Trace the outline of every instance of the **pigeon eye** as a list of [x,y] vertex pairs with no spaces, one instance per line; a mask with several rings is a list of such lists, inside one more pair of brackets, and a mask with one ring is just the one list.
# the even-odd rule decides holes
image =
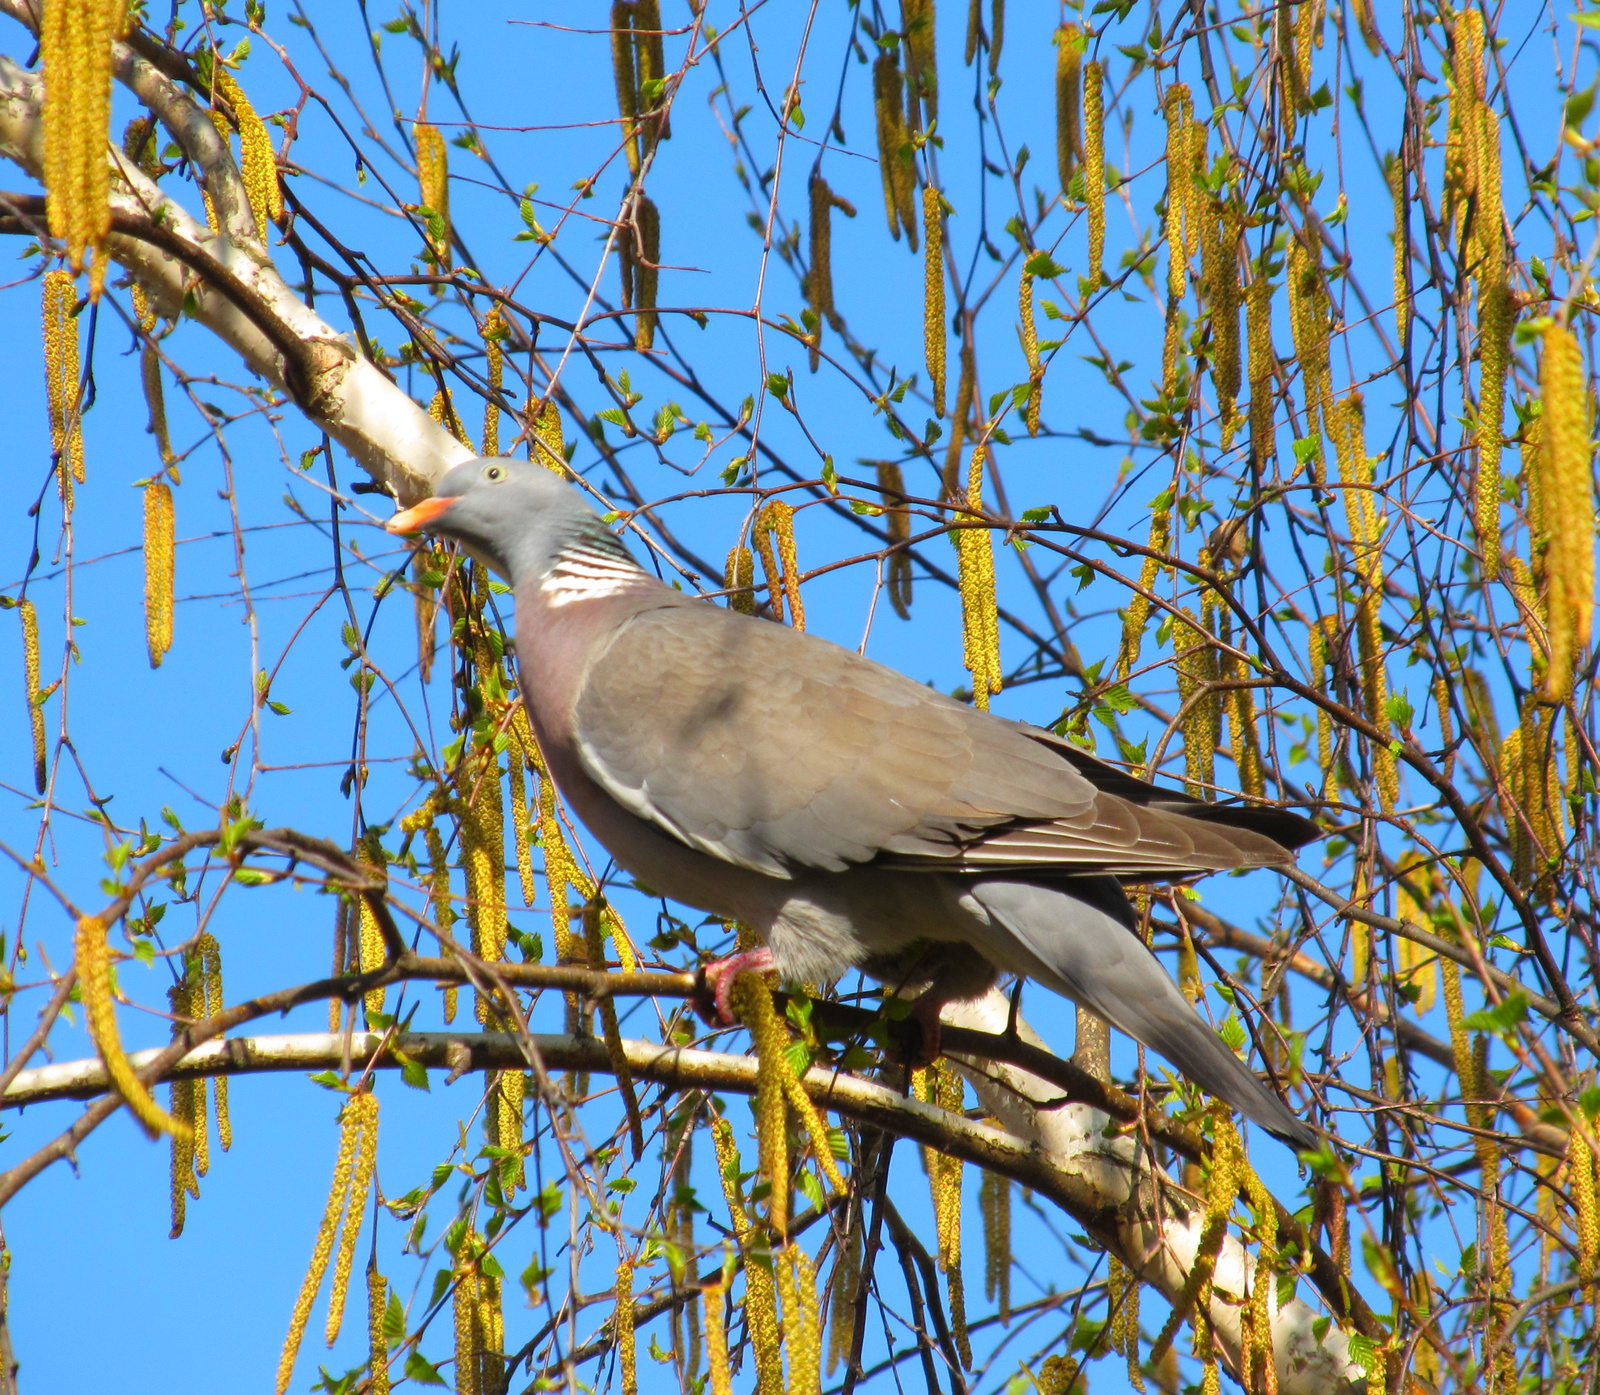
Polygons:
[[505,474],[504,468],[497,465],[492,465],[485,468],[483,474],[485,479],[491,482],[497,482],[503,479]]

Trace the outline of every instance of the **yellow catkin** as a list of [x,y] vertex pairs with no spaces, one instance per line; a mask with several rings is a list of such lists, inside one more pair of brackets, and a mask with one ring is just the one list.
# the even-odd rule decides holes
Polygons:
[[1585,1130],[1577,1127],[1571,1127],[1568,1138],[1568,1185],[1573,1206],[1577,1241],[1579,1275],[1584,1278],[1594,1277],[1600,1264],[1600,1206],[1597,1201],[1594,1160]]
[[177,1135],[184,1127],[161,1109],[134,1070],[123,1047],[115,1015],[111,954],[105,923],[98,916],[87,915],[78,919],[75,937],[75,954],[80,992],[92,1041],[114,1088],[151,1138],[160,1132]]
[[327,1345],[332,1347],[340,1331],[356,1243],[363,1220],[365,1200],[370,1191],[375,1168],[378,1125],[378,1102],[374,1094],[364,1091],[351,1096],[346,1105],[341,1127],[355,1134],[355,1149],[350,1177],[349,1201],[344,1216],[336,1252],[325,1331]]
[[486,402],[483,432],[483,456],[496,456],[500,455],[499,428],[500,411],[499,396],[503,384],[504,364],[504,345],[509,333],[500,306],[496,303],[485,318],[482,335],[485,348],[485,373],[489,394]]
[[455,1282],[452,1304],[455,1364],[455,1395],[484,1395],[481,1378],[484,1348],[480,1299],[481,1270],[473,1256],[475,1234],[464,1237],[454,1266]]
[[753,556],[750,549],[739,544],[729,550],[725,566],[725,586],[728,592],[728,607],[743,614],[752,615],[756,609]]
[[1275,1201],[1247,1160],[1241,1162],[1245,1191],[1254,1212],[1257,1244],[1255,1269],[1251,1279],[1246,1307],[1248,1336],[1245,1355],[1247,1367],[1243,1384],[1247,1390],[1260,1390],[1265,1395],[1278,1395],[1277,1363],[1273,1345],[1271,1320],[1277,1283],[1278,1223]]
[[[504,960],[506,940],[504,842],[504,808],[499,766],[492,746],[481,748],[480,757],[463,772],[461,788],[462,801],[461,836],[467,895],[467,911],[473,953],[491,963]],[[475,1014],[479,1023],[488,1023],[493,994],[475,993]]]
[[925,361],[928,372],[935,416],[942,419],[945,414],[947,324],[944,277],[943,204],[941,192],[931,184],[923,188],[924,260],[924,315]]
[[349,1197],[350,1183],[360,1141],[356,1115],[351,1112],[348,1103],[340,1115],[339,1145],[329,1195],[319,1227],[311,1261],[296,1300],[278,1369],[275,1389],[278,1395],[285,1395],[291,1381],[295,1364],[314,1301],[334,1251],[340,1224]]
[[1217,631],[1222,647],[1218,669],[1220,679],[1230,686],[1225,690],[1221,707],[1227,716],[1232,750],[1240,791],[1256,799],[1265,798],[1265,778],[1253,687],[1246,686],[1254,673],[1249,664],[1229,651],[1236,647],[1229,610],[1219,604],[1205,607],[1211,612],[1206,628]]
[[1264,272],[1258,267],[1245,295],[1250,401],[1248,418],[1250,459],[1254,468],[1260,470],[1276,455],[1273,390],[1277,359],[1271,337],[1271,285]]
[[1011,1180],[985,1170],[981,1179],[980,1198],[985,1250],[985,1276],[984,1291],[986,1300],[994,1303],[1002,1323],[1008,1322],[1010,1313],[1010,1282],[1013,1262],[1011,1240]]
[[756,1364],[760,1395],[783,1395],[784,1386],[774,1276],[769,1257],[757,1254],[758,1249],[769,1253],[765,1237],[758,1237],[739,1193],[739,1156],[728,1121],[720,1118],[713,1121],[712,1130],[718,1168],[728,1206],[735,1237],[745,1257],[745,1317]]
[[787,1395],[820,1395],[821,1367],[821,1325],[815,1266],[811,1258],[799,1244],[789,1244],[776,1260],[784,1290],[785,1308],[784,1346],[789,1365]]
[[[205,932],[197,940],[196,951],[199,956],[201,990],[195,1005],[206,1017],[215,1017],[224,1010],[224,993],[220,944],[210,932]],[[217,1131],[220,1145],[224,1151],[231,1149],[232,1138],[227,1076],[216,1076],[212,1082],[216,1108]],[[204,1110],[203,1093],[197,1105]]]
[[976,359],[971,335],[963,334],[959,354],[961,369],[957,382],[955,407],[950,419],[950,429],[941,476],[942,498],[956,498],[960,491],[960,469],[965,443],[970,435],[977,435],[982,425],[973,421],[973,398],[976,387]]
[[368,1301],[368,1322],[370,1389],[371,1395],[388,1395],[391,1388],[390,1382],[387,1341],[384,1323],[387,1310],[387,1281],[377,1269],[375,1258],[366,1269]]
[[266,243],[268,223],[281,221],[284,208],[270,133],[232,73],[220,63],[213,63],[217,94],[226,99],[231,107],[240,138],[242,179],[249,204],[255,217],[261,242]]
[[1216,1120],[1205,1194],[1204,1217],[1195,1257],[1181,1292],[1164,1327],[1152,1347],[1150,1359],[1153,1365],[1167,1352],[1183,1321],[1188,1317],[1194,1324],[1196,1353],[1207,1366],[1214,1366],[1216,1355],[1208,1318],[1215,1262],[1227,1233],[1230,1213],[1245,1167],[1240,1139],[1230,1117],[1220,1114]]
[[[664,96],[645,97],[645,83],[660,84],[665,77],[664,39],[659,0],[635,0],[633,18],[636,71],[640,89],[639,108],[641,113],[664,108]],[[648,156],[659,139],[670,137],[666,115],[664,109],[642,124],[643,153]]]
[[[1124,616],[1123,636],[1118,663],[1118,678],[1125,682],[1137,663],[1141,651],[1144,632],[1150,616],[1151,604],[1147,594],[1153,589],[1164,566],[1157,556],[1147,556],[1143,559],[1139,580],[1139,590],[1131,597]],[[1165,554],[1170,546],[1170,511],[1165,507],[1154,510],[1147,545],[1151,553]]]
[[907,107],[916,121],[919,102],[926,115],[926,125],[931,126],[938,117],[938,89],[935,12],[934,0],[901,0],[901,27],[907,59]]
[[1182,610],[1183,624],[1174,626],[1173,639],[1176,655],[1178,693],[1184,713],[1183,730],[1187,793],[1196,798],[1210,799],[1214,788],[1214,755],[1220,739],[1220,702],[1214,686],[1218,679],[1217,656],[1210,635],[1186,606]]
[[1037,436],[1040,424],[1043,370],[1040,359],[1034,313],[1033,275],[1024,269],[1019,280],[1019,310],[1020,338],[1029,373],[1027,398],[1024,419],[1030,436]]
[[762,562],[773,617],[782,623],[787,600],[789,622],[797,629],[805,629],[804,609],[799,588],[799,572],[793,526],[793,507],[783,500],[773,500],[764,507],[757,519],[752,538]]
[[[1401,875],[1395,894],[1395,916],[1402,921],[1423,927],[1432,925],[1428,909],[1434,888],[1432,871],[1420,853],[1412,851],[1402,855],[1398,869]],[[1400,979],[1418,992],[1412,1007],[1420,1017],[1431,1011],[1437,996],[1438,974],[1438,956],[1407,938],[1398,937],[1396,943]]]
[[[448,936],[457,916],[451,901],[450,870],[446,847],[441,833],[430,820],[425,836],[430,866],[428,879],[431,909],[435,923],[444,936]],[[454,1019],[457,997],[456,987],[452,985],[445,989],[445,1020],[448,1024]]]
[[1393,258],[1393,282],[1397,347],[1404,352],[1411,314],[1411,295],[1409,282],[1410,234],[1409,204],[1405,194],[1405,172],[1401,160],[1397,157],[1390,160],[1386,172],[1394,207]]
[[173,479],[177,477],[165,410],[160,357],[152,338],[158,320],[141,283],[135,281],[130,289],[130,297],[142,340],[140,356],[141,382],[146,401],[149,433],[155,437],[162,463],[172,471]]
[[614,0],[611,9],[611,43],[614,85],[617,96],[624,150],[631,175],[637,176],[641,165],[641,156],[638,129],[639,100],[632,29],[636,7],[632,0]]
[[775,1012],[770,991],[758,973],[741,974],[734,985],[732,1003],[749,1031],[758,1057],[758,1087],[754,1107],[761,1168],[771,1187],[767,1219],[775,1235],[785,1236],[788,1226],[788,1198],[792,1180],[788,1159],[787,1120],[787,1093],[784,1088],[784,1076],[790,1074],[785,1055],[789,1042],[788,1034]]
[[[935,1217],[940,1268],[945,1272],[948,1290],[951,1329],[963,1366],[970,1369],[972,1362],[965,1313],[961,1239],[962,1161],[925,1146],[924,1160],[929,1179]],[[941,1059],[924,1073],[925,1096],[929,1102],[953,1113],[961,1112],[964,1095],[964,1080],[954,1069]]]
[[532,906],[535,898],[535,883],[529,836],[529,810],[525,777],[525,759],[520,743],[512,740],[508,749],[508,777],[515,857],[523,906]]
[[720,1284],[711,1284],[702,1289],[701,1294],[708,1366],[710,1395],[733,1395],[729,1352],[725,1324],[726,1289]]
[[889,544],[896,549],[887,559],[886,574],[889,599],[900,619],[909,619],[912,600],[912,563],[908,545],[911,535],[911,518],[906,506],[903,472],[898,462],[881,460],[876,462],[877,486],[882,496]]
[[[362,974],[369,973],[383,966],[387,956],[379,921],[367,895],[357,895],[356,900],[356,921],[359,961]],[[372,874],[386,878],[386,860],[375,836],[369,833],[357,846],[356,857],[361,866]],[[386,989],[380,987],[367,990],[363,1000],[366,1013],[381,1013],[384,1009]]]
[[615,1298],[614,1331],[621,1388],[624,1395],[637,1395],[638,1386],[636,1362],[633,1293],[633,1260],[625,1254],[618,1262],[615,1272]]
[[[1361,584],[1355,619],[1361,670],[1361,687],[1368,719],[1382,734],[1389,731],[1387,676],[1384,660],[1380,617],[1383,594],[1382,543],[1374,495],[1371,461],[1365,449],[1363,408],[1360,394],[1352,392],[1335,404],[1327,422],[1339,467],[1343,501],[1351,538],[1353,568]],[[1383,810],[1391,813],[1398,798],[1398,767],[1385,738],[1373,743],[1371,759]]]
[[1098,289],[1102,281],[1106,225],[1105,202],[1105,152],[1103,68],[1099,61],[1090,61],[1084,65],[1084,188],[1088,229],[1087,276],[1092,290]]
[[[1333,629],[1329,618],[1308,625],[1308,664],[1310,680],[1314,687],[1331,694],[1333,678],[1329,645]],[[1331,714],[1319,706],[1317,715],[1318,751],[1318,767],[1323,776],[1322,799],[1327,800],[1331,798],[1336,787],[1333,726]]]
[[447,143],[438,128],[419,120],[414,129],[416,160],[420,197],[426,220],[426,238],[430,257],[443,269],[448,269],[451,261],[451,223],[449,195]]
[[[1329,329],[1330,302],[1323,278],[1313,228],[1309,226],[1289,239],[1286,279],[1291,330],[1302,378],[1307,435],[1333,434],[1328,419],[1332,405]],[[1319,488],[1324,484],[1325,467],[1319,438],[1311,458],[1312,479]]]
[[1595,586],[1594,538],[1595,514],[1589,408],[1582,356],[1576,339],[1567,326],[1552,322],[1543,331],[1540,389],[1541,405],[1538,463],[1545,513],[1560,524],[1549,529],[1544,568],[1547,577],[1550,651],[1546,695],[1562,700],[1572,691],[1572,678],[1579,652],[1590,638]]
[[1167,125],[1166,142],[1167,191],[1165,232],[1168,245],[1168,279],[1169,319],[1171,315],[1171,303],[1181,298],[1186,287],[1186,246],[1185,222],[1194,215],[1189,206],[1189,197],[1193,186],[1189,127],[1193,118],[1192,94],[1186,84],[1174,83],[1167,90],[1163,103]]
[[634,344],[639,353],[652,348],[657,319],[655,311],[659,281],[660,241],[659,211],[652,200],[641,194],[638,199],[632,228],[624,227],[620,233],[625,283],[624,302],[636,310]]
[[82,271],[91,250],[90,297],[99,297],[106,269],[101,246],[111,227],[110,170],[106,150],[109,134],[113,42],[124,30],[128,8],[126,0],[53,0],[45,5],[39,33],[40,55],[47,76],[43,112],[43,179],[46,187],[49,226],[52,236],[64,243],[74,272]]
[[1238,425],[1236,404],[1241,385],[1242,372],[1240,328],[1241,290],[1238,271],[1238,247],[1242,224],[1238,208],[1231,200],[1219,207],[1202,194],[1200,216],[1203,223],[1201,250],[1203,288],[1211,334],[1211,373],[1224,450],[1229,447]]
[[529,415],[531,423],[528,441],[529,457],[564,478],[570,477],[565,462],[565,447],[560,421],[560,409],[553,397],[536,408],[530,404]]
[[1068,22],[1057,29],[1054,36],[1056,51],[1055,82],[1056,112],[1056,140],[1059,181],[1063,197],[1069,196],[1069,188],[1082,154],[1082,108],[1083,64],[1086,41],[1082,25]]
[[813,373],[817,371],[823,323],[833,326],[836,331],[842,329],[843,321],[835,307],[831,251],[831,213],[836,207],[852,218],[857,214],[854,205],[836,194],[821,175],[820,169],[814,169],[808,181],[809,215],[808,265],[804,287],[808,302],[816,323],[811,332],[809,366]]
[[175,526],[172,490],[163,480],[152,480],[144,488],[145,625],[149,660],[153,668],[160,666],[173,641],[175,569]]
[[861,1225],[846,1227],[845,1235],[837,1250],[837,1260],[833,1276],[826,1374],[832,1376],[840,1361],[848,1356],[852,1348],[860,1291],[863,1244]]
[[1475,519],[1485,578],[1493,579],[1499,572],[1501,545],[1500,512],[1504,405],[1516,305],[1501,269],[1494,279],[1480,285],[1479,310],[1480,384],[1477,437],[1478,453]]
[[983,710],[988,708],[990,694],[1000,692],[1003,681],[998,638],[998,621],[992,539],[988,526],[982,526],[982,485],[986,448],[981,444],[973,449],[964,504],[966,520],[975,514],[980,525],[953,528],[951,535],[958,558],[958,585],[962,603],[964,664],[973,677],[973,703]]
[[[203,1102],[204,1081],[175,1079],[169,1085],[170,1115],[188,1132],[175,1132],[170,1139],[170,1182],[171,1226],[168,1237],[175,1239],[182,1235],[185,1223],[187,1198],[201,1195],[196,1171],[194,1141],[196,1134],[197,1096]],[[174,1037],[180,1035],[197,1014],[193,1004],[193,989],[188,974],[169,989],[169,1000],[174,1020]]]
[[76,295],[74,280],[66,271],[54,270],[43,276],[43,339],[51,436],[61,494],[70,508],[73,496],[72,481],[83,483],[85,476],[79,385],[80,376],[78,323],[74,314]]
[[[634,1158],[640,1158],[644,1149],[642,1126],[630,1066],[624,1049],[615,1001],[610,995],[601,998],[599,1005],[604,1039],[629,1125]],[[591,896],[583,912],[586,955],[590,968],[604,971],[606,963],[603,936],[604,904],[599,896]]]
[[48,756],[46,730],[43,712],[44,695],[40,689],[40,645],[36,610],[32,601],[24,598],[17,605],[22,631],[24,666],[25,699],[29,716],[36,792],[43,795],[46,787],[48,771]]
[[918,222],[915,209],[915,172],[902,99],[903,85],[897,51],[880,53],[873,66],[873,89],[879,162],[889,228],[893,238],[898,241],[903,230],[913,253],[918,247]]

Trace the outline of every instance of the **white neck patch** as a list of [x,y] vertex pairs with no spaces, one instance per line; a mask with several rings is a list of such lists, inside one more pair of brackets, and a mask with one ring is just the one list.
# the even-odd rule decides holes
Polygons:
[[560,607],[574,602],[600,599],[624,593],[636,586],[643,575],[631,561],[577,544],[559,554],[556,564],[541,582],[540,589],[552,607]]

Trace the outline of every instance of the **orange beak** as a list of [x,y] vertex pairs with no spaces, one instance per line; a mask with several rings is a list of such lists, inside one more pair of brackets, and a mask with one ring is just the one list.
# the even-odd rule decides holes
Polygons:
[[407,534],[427,531],[445,511],[457,501],[454,497],[441,497],[435,496],[423,500],[417,504],[392,516],[385,525],[385,530],[392,534]]

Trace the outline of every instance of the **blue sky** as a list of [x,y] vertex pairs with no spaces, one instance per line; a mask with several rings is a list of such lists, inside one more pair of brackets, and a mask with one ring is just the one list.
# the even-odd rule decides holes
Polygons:
[[[27,590],[40,609],[46,683],[62,668],[69,607],[78,654],[65,691],[75,758],[60,761],[45,859],[63,890],[88,908],[98,904],[103,835],[79,815],[93,790],[123,827],[157,826],[167,805],[190,827],[211,823],[234,768],[219,757],[241,739],[260,667],[277,671],[271,694],[292,712],[264,716],[250,807],[265,820],[348,842],[354,810],[339,788],[355,726],[337,595],[311,612],[331,580],[324,467],[296,468],[320,438],[290,407],[240,415],[210,441],[196,409],[166,380],[174,442],[182,453],[176,646],[159,671],[144,660],[139,483],[156,469],[129,332],[109,305],[100,309],[94,354],[96,402],[85,423],[88,483],[80,489],[66,565],[53,486],[43,496],[40,565]],[[120,1116],[27,1188],[6,1214],[15,1338],[27,1389],[170,1390],[178,1363],[202,1390],[268,1381],[326,1195],[338,1097],[295,1075],[241,1080],[232,1089],[235,1147],[214,1163],[181,1242],[167,1241],[167,1156]],[[575,316],[626,177],[615,149],[614,100],[605,36],[570,30],[572,6],[480,6],[443,10],[444,49],[460,43],[459,81],[509,194],[486,164],[452,148],[452,218],[488,277],[550,316]],[[851,330],[904,376],[922,370],[922,260],[885,237],[866,70],[848,55],[845,7],[830,0],[815,7],[765,5],[723,45],[726,83],[757,158],[769,160],[778,128],[765,98],[782,96],[799,26],[814,14],[801,91],[808,124],[785,144],[778,202],[784,219],[804,221],[806,177],[843,71],[845,149],[826,154],[825,175],[858,215],[834,218],[834,278]],[[661,305],[800,315],[795,274],[763,251],[736,175],[720,78],[709,60],[688,76],[648,189],[662,211]],[[1139,537],[1170,466],[1124,444],[1126,410],[1070,342],[1046,379],[1043,418],[1058,434],[1031,441],[1018,429],[1001,456],[1012,514],[1046,503]],[[761,392],[761,373],[792,372],[805,425],[844,475],[898,450],[864,394],[835,372],[807,373],[804,349],[741,314],[712,314],[705,329],[677,316],[663,327],[721,404]],[[995,302],[980,328],[984,396],[1027,376],[1012,329],[1017,268],[977,250],[979,227],[1010,258],[1006,185],[978,179],[973,99],[983,80],[960,63],[964,6],[939,13],[945,176],[959,258]],[[321,975],[329,958],[332,900],[278,888],[231,891],[217,914],[231,999]],[[379,158],[367,183],[348,193],[355,161],[335,124],[313,103],[300,121],[295,191],[342,240],[393,272],[418,255],[410,225],[371,205],[379,179],[414,200],[412,176]],[[17,477],[6,587],[18,595],[32,535],[23,509],[45,483],[49,460],[33,260],[19,260],[1,302],[0,356]],[[1054,178],[1052,5],[1010,5],[999,101],[1008,153],[1030,147],[1023,197]],[[478,1101],[472,1080],[423,1095],[384,1078],[380,1181],[391,1197],[423,1182]],[[962,685],[959,606],[949,590],[919,579],[910,625],[879,604],[865,642],[868,654],[947,690]],[[1325,217],[1344,199],[1347,231],[1377,306],[1387,316],[1389,200],[1374,162],[1354,135],[1315,200]],[[0,840],[28,857],[38,833],[20,679],[0,706]],[[0,928],[28,947],[22,982],[70,959],[70,922],[41,892],[0,867]],[[392,148],[397,142],[362,36],[391,13],[346,5],[311,8],[322,39]],[[1160,371],[1160,307],[1135,280],[1136,300],[1107,299],[1093,323],[1145,396]],[[633,442],[620,456],[648,498],[718,489],[731,444],[690,474],[700,448],[685,430],[663,452]],[[874,575],[870,566],[833,570],[805,586],[809,628],[855,648],[867,633]],[[442,675],[425,694],[415,675],[411,604],[400,595],[377,609],[372,645],[442,742],[450,692]],[[388,823],[412,795],[410,739],[391,702],[374,704],[367,818]],[[379,529],[388,502],[360,495],[341,513],[351,582],[360,626],[372,619],[372,586],[399,555]],[[1160,116],[1141,97],[1113,165],[1139,176],[1128,192],[1139,227],[1150,228],[1163,185]],[[196,399],[238,413],[244,370],[199,327],[181,324],[165,348],[193,374]],[[720,561],[749,509],[748,495],[679,498],[662,516],[700,554]],[[1507,51],[1530,143],[1555,144],[1546,39],[1516,35]],[[1061,579],[1051,593],[1086,619],[1071,632],[1086,662],[1114,653],[1120,592]],[[1082,1251],[1018,1209],[1016,1297],[1025,1301]],[[578,277],[513,238],[522,226],[514,196],[533,184],[545,228],[602,164],[592,199],[578,200],[555,245]],[[870,548],[856,528],[813,507],[796,527],[806,567]],[[260,111],[292,105],[297,88],[260,39],[239,76]],[[3,1158],[13,1162],[61,1130],[79,1107],[63,1103],[8,1118]],[[761,402],[761,438],[809,476],[821,463],[796,421],[768,396]],[[1007,715],[1049,723],[1076,694],[1055,678],[1006,690],[994,705]],[[1203,887],[1206,904],[1245,924],[1269,906],[1275,884],[1256,875]],[[616,356],[650,411],[672,399],[696,422],[712,412],[633,355]],[[308,36],[275,4],[268,25],[311,86],[336,93]],[[416,115],[421,66],[407,37],[381,37],[400,115]],[[358,1320],[325,1358],[318,1309],[294,1384],[307,1389],[319,1359],[339,1371],[363,1359]],[[1083,264],[1083,224],[1056,211],[1039,236],[1075,279]],[[924,1226],[927,1202],[914,1152],[904,1144],[895,1162],[896,1200]],[[1043,621],[1009,549],[996,549],[1002,597],[1036,627]],[[121,981],[136,1003],[163,1005],[169,970],[126,964]],[[1399,142],[1393,93],[1374,82],[1367,98],[1380,151]],[[1053,1045],[1071,1048],[1064,1005],[1034,988],[1027,1002]],[[590,413],[607,404],[589,361],[573,355],[562,380]],[[1361,378],[1375,354],[1372,334],[1356,331],[1335,371],[1341,384]],[[1369,396],[1369,435],[1376,452],[1395,417],[1387,383]],[[975,1310],[982,1283],[977,1209],[968,1207],[967,1276]],[[1257,1162],[1285,1195],[1297,1186],[1280,1150],[1263,1140]],[[403,1286],[421,1271],[395,1257],[400,1225],[384,1220],[385,1269]],[[1108,268],[1132,242],[1130,212],[1112,199]],[[124,1008],[130,1045],[165,1040],[161,1019]],[[619,900],[638,941],[648,938],[654,907],[627,892]],[[90,1054],[84,1033],[63,1023],[50,1044],[59,1059]],[[427,114],[451,135],[462,118],[435,83]],[[575,463],[604,491],[614,482],[590,445],[580,442]],[[327,1014],[315,1006],[261,1031],[321,1030]],[[1000,1385],[1043,1334],[997,1360],[983,1386]],[[0,650],[21,670],[14,616],[0,616]],[[419,1026],[438,1025],[432,989],[412,988]],[[0,48],[24,59],[32,44],[7,20]],[[512,908],[515,925],[545,934],[546,910]],[[668,1389],[670,1372],[641,1358],[645,1389]],[[627,1031],[656,1035],[654,1009],[640,1006]],[[343,310],[325,286],[316,307],[343,329]],[[338,488],[360,477],[352,461],[334,451]],[[33,1013],[21,998],[10,1022],[13,1045]],[[423,1347],[437,1361],[449,1348],[443,1327]],[[1118,1388],[1114,1363],[1095,1372],[1096,1389]],[[589,1289],[605,1286],[602,1256],[584,1272]],[[1026,648],[1010,633],[1001,640],[1008,667]],[[914,425],[929,415],[912,393],[902,411]],[[352,132],[360,121],[339,97],[333,109]],[[938,540],[928,550],[953,569],[954,553]],[[529,1330],[511,1299],[508,1333]],[[1116,1069],[1131,1069],[1131,1046],[1118,1042]],[[607,267],[600,292],[615,300],[616,272]],[[727,28],[735,12],[713,4],[710,18]],[[1114,85],[1128,69],[1108,44]],[[541,1023],[559,1023],[559,1005],[540,1005]],[[669,3],[666,24],[683,23],[687,7]],[[479,406],[458,400],[475,435]],[[399,331],[373,322],[390,351]],[[198,214],[193,186],[172,188]],[[117,129],[134,111],[118,94]]]

